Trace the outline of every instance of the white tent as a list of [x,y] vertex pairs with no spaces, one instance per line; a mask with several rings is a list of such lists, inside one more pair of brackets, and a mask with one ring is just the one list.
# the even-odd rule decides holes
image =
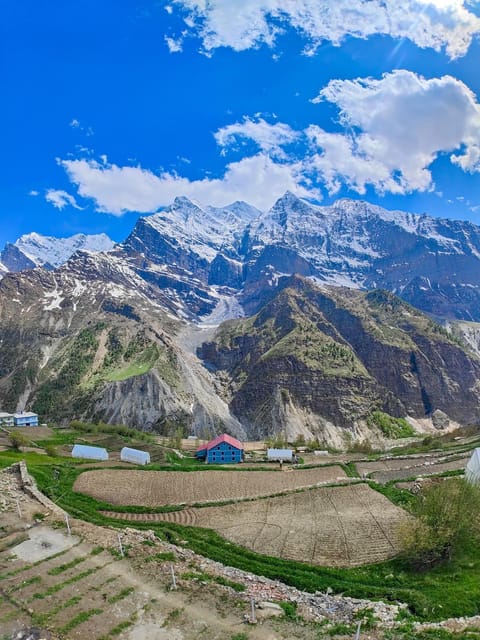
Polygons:
[[465,472],[465,476],[466,480],[472,483],[480,483],[480,448],[476,448],[473,452],[471,457],[466,466]]
[[107,450],[104,448],[85,445],[79,444],[75,444],[72,450],[72,457],[83,458],[95,460],[108,460],[109,456]]
[[128,462],[140,465],[150,464],[150,454],[147,452],[127,447],[122,447],[120,457],[121,461]]
[[293,458],[293,449],[284,449],[268,448],[267,451],[267,461],[288,462],[292,462]]

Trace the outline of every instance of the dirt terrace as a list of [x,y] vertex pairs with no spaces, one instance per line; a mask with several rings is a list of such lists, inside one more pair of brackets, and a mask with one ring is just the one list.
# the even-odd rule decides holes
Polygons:
[[216,471],[166,472],[127,470],[93,470],[82,473],[75,482],[74,490],[115,505],[136,505],[151,506],[189,504],[260,497],[293,490],[346,479],[346,474],[339,465],[312,469],[280,471]]

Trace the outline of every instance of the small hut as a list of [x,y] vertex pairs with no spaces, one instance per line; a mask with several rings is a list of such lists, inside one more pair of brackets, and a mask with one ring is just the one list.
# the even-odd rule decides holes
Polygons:
[[122,447],[120,455],[120,461],[127,462],[139,465],[143,465],[150,464],[150,455],[148,452],[127,447]]
[[72,457],[89,459],[93,460],[104,461],[109,459],[109,455],[106,449],[104,448],[79,444],[74,444],[72,451]]

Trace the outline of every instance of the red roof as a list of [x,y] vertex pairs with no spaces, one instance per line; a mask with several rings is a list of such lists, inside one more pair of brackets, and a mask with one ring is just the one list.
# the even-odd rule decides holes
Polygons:
[[209,450],[222,443],[226,443],[238,449],[243,449],[243,446],[241,442],[233,437],[227,434],[221,434],[206,444],[199,447],[197,451]]

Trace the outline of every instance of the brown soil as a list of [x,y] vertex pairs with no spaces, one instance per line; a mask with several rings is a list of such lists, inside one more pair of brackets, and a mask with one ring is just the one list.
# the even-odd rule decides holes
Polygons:
[[75,491],[86,494],[114,505],[139,505],[150,506],[200,503],[258,497],[334,481],[347,477],[341,467],[331,466],[305,470],[271,471],[220,471],[166,472],[127,470],[110,470],[86,471],[77,478],[74,487]]
[[107,511],[106,515],[130,521],[166,521],[214,529],[228,540],[263,554],[322,565],[337,566],[354,566],[385,560],[398,552],[399,539],[398,526],[406,517],[405,512],[394,505],[386,498],[366,485],[358,484],[349,486],[312,489],[286,496],[256,500],[219,507],[190,508],[177,512],[158,514],[121,514]]

